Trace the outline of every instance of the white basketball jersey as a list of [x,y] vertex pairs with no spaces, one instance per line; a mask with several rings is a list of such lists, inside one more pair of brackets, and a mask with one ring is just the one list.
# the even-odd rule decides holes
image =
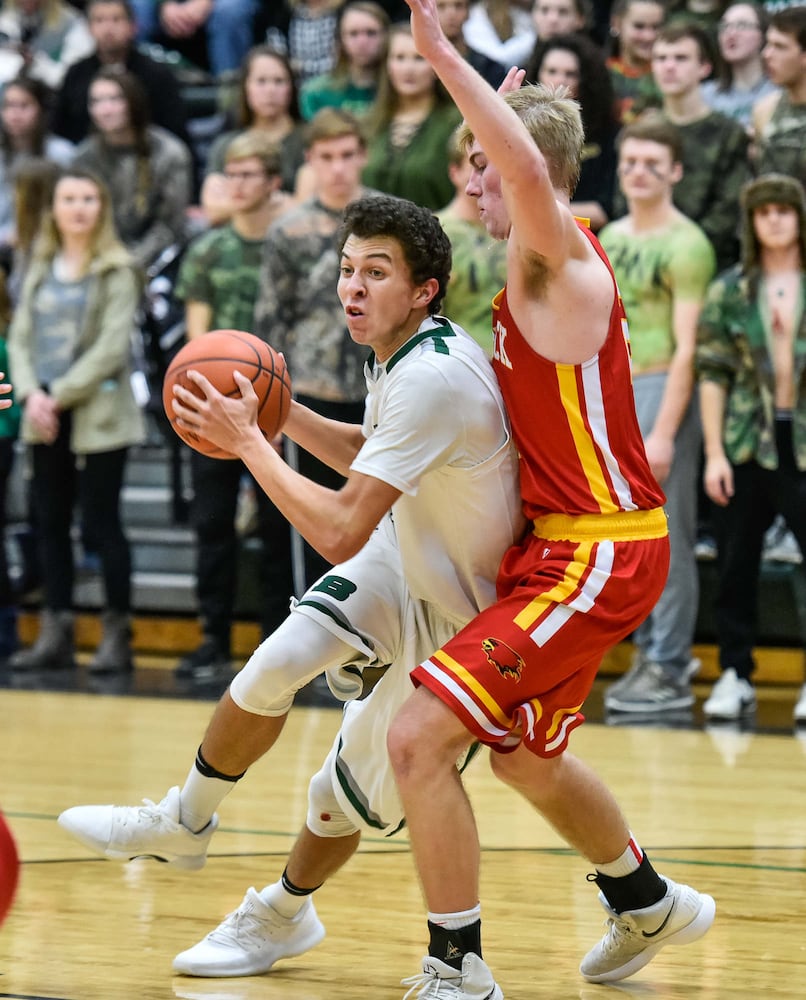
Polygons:
[[408,588],[413,597],[437,606],[443,615],[460,627],[495,600],[495,579],[504,551],[520,537],[524,528],[518,484],[518,461],[501,395],[490,362],[481,347],[462,330],[440,317],[429,317],[418,330],[386,363],[369,362],[366,369],[368,393],[364,432],[367,439],[351,466],[355,470],[388,483],[403,492],[392,511]]

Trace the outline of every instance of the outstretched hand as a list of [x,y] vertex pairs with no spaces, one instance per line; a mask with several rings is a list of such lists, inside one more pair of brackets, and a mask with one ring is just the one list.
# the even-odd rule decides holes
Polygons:
[[239,396],[226,396],[219,392],[205,376],[197,371],[191,370],[187,372],[187,379],[193,382],[202,396],[175,383],[173,390],[174,395],[173,408],[177,425],[211,442],[221,449],[239,457],[249,441],[262,436],[257,423],[258,398],[249,379],[236,370],[232,373],[240,392]]
[[[405,0],[411,12],[411,29],[416,48],[420,55],[432,62],[442,46],[451,46],[442,28],[438,13],[436,0]],[[525,79],[526,70],[512,67],[500,85],[497,92],[501,95],[520,89]]]
[[411,30],[416,49],[421,56],[430,61],[437,52],[441,45],[449,44],[440,23],[437,10],[436,0],[406,0],[411,12]]
[[509,70],[497,90],[498,95],[503,95],[520,89],[526,77],[526,70],[513,66]]

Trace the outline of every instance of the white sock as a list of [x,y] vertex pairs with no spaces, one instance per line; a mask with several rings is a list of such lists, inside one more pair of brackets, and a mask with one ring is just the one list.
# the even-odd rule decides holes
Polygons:
[[203,776],[194,763],[180,792],[180,822],[194,833],[199,832],[208,825],[217,808],[223,800],[235,787],[236,782]]
[[259,894],[264,903],[270,906],[282,916],[288,919],[293,919],[299,912],[304,904],[307,897],[291,893],[285,887],[281,879],[275,883],[264,888]]
[[597,872],[610,877],[622,877],[637,871],[645,855],[630,831],[630,839],[627,847],[620,857],[609,863],[595,865]]
[[477,904],[474,908],[464,911],[443,914],[428,912],[427,919],[431,923],[449,930],[457,930],[470,925],[480,919],[480,904]]

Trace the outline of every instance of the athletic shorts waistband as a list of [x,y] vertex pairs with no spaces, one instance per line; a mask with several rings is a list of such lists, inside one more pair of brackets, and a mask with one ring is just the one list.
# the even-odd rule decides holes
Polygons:
[[587,514],[583,515],[549,514],[533,520],[533,534],[539,538],[554,541],[584,542],[592,539],[601,540],[635,541],[662,538],[668,534],[667,519],[664,509],[660,507],[648,510],[624,511],[608,514]]

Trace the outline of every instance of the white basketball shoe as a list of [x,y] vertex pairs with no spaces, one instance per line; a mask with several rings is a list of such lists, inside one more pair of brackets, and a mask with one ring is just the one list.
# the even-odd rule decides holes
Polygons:
[[437,959],[428,956],[423,959],[422,965],[423,969],[422,973],[403,980],[401,985],[410,987],[402,1000],[424,1000],[504,1000],[503,992],[494,979],[491,971],[479,956],[469,952],[463,958],[461,971],[456,969]]
[[225,918],[223,922],[196,945],[176,956],[173,962],[174,971],[186,975],[200,977],[231,977],[257,975],[268,972],[278,959],[301,955],[322,941],[325,935],[325,929],[316,913],[312,900],[309,896],[295,918],[285,918],[263,900],[254,888],[250,887],[239,907]]
[[150,858],[171,864],[179,868],[194,870],[204,866],[209,842],[218,826],[218,819],[215,815],[204,829],[195,834],[180,823],[180,790],[177,786],[170,789],[159,805],[145,798],[143,805],[138,807],[121,807],[109,805],[76,806],[68,809],[59,816],[58,823],[84,845],[110,859],[131,860],[138,858]]
[[608,916],[606,933],[601,940],[584,958],[579,971],[587,981],[595,983],[613,982],[627,978],[646,966],[664,946],[687,944],[697,940],[705,934],[713,922],[715,914],[715,903],[711,897],[664,877],[667,887],[666,896],[651,906],[618,914],[611,908],[603,894],[599,892],[599,899]]

